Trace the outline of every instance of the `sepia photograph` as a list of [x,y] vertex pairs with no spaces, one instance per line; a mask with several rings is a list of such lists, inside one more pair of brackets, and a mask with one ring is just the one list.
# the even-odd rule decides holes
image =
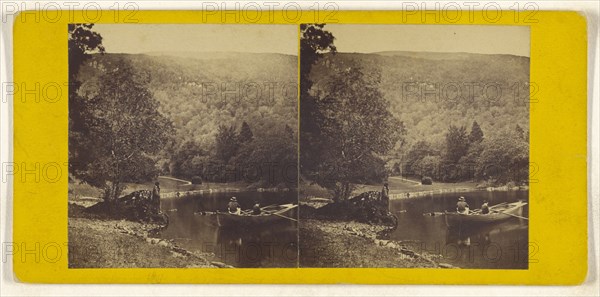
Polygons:
[[151,24],[68,24],[69,84],[69,177],[68,212],[69,268],[227,268],[298,267],[298,194],[298,27],[294,25],[232,25],[210,24],[191,25]]
[[530,93],[535,93],[535,85],[530,82],[530,28],[525,26],[302,24],[300,42],[300,129],[299,194],[300,214],[299,231],[300,267],[350,267],[447,268],[480,269],[528,269],[529,255],[538,251],[529,242],[529,191],[530,175],[538,168],[529,162],[529,125]]

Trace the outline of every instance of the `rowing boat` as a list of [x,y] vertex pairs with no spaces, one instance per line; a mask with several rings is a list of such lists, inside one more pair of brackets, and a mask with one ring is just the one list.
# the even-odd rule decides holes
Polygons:
[[522,207],[526,205],[526,202],[518,201],[520,202],[506,203],[498,204],[490,207],[490,213],[482,215],[480,211],[474,211],[468,214],[463,214],[456,212],[445,212],[446,226],[460,226],[464,224],[473,225],[482,224],[486,224],[504,221],[512,217],[519,217],[522,211]]
[[261,208],[261,214],[257,215],[254,215],[248,212],[244,212],[240,214],[233,214],[225,212],[219,212],[215,213],[217,226],[222,227],[246,225],[260,225],[275,222],[286,219],[295,221],[296,219],[288,216],[290,211],[297,207],[297,205],[291,204],[285,204],[281,205],[272,205]]

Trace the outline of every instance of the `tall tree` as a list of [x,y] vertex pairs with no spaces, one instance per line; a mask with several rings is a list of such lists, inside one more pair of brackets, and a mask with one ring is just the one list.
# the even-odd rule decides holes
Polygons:
[[484,136],[483,132],[480,127],[477,121],[473,121],[472,127],[471,130],[469,137],[469,141],[472,143],[481,142],[482,139],[483,141],[483,136]]
[[333,53],[337,52],[334,43],[334,37],[332,33],[324,29],[325,24],[301,24],[300,27],[301,32],[300,49],[300,85],[301,93],[307,93],[312,86],[312,82],[310,79],[310,73],[314,64],[328,52]]
[[81,140],[72,144],[80,151],[85,151],[90,157],[90,162],[72,172],[75,176],[92,185],[104,189],[104,196],[106,200],[113,201],[118,198],[124,188],[124,183],[146,181],[156,177],[158,170],[154,157],[167,142],[173,131],[172,125],[163,115],[158,112],[158,103],[145,87],[145,81],[128,65],[123,63],[118,67],[108,71],[100,77],[96,95],[85,102],[85,115],[84,119],[85,132]]
[[89,154],[84,151],[79,150],[80,146],[75,144],[82,141],[82,133],[86,133],[83,119],[85,112],[84,99],[78,93],[81,83],[78,78],[79,70],[82,65],[90,58],[92,53],[104,53],[105,50],[102,44],[102,37],[96,32],[92,30],[94,24],[68,24],[68,36],[69,84],[68,96],[69,112],[69,166],[70,170],[82,170],[85,165],[91,161]]
[[313,140],[321,150],[310,156],[318,166],[306,174],[311,180],[333,192],[335,201],[347,199],[351,193],[355,183],[362,183],[377,179],[381,181],[385,176],[384,164],[381,155],[386,154],[400,138],[402,133],[399,129],[404,126],[388,111],[389,103],[383,97],[379,90],[379,78],[376,74],[369,77],[364,75],[361,69],[355,68],[345,68],[343,69],[334,69],[334,77],[327,86],[327,94],[317,102],[323,118],[317,122],[321,137]]
[[300,53],[300,155],[300,168],[302,173],[315,170],[318,165],[311,156],[318,154],[320,149],[316,140],[320,137],[319,122],[323,117],[317,104],[316,99],[310,93],[313,83],[310,78],[310,76],[313,65],[327,53],[335,53],[334,36],[329,32],[324,29],[325,24],[301,24]]

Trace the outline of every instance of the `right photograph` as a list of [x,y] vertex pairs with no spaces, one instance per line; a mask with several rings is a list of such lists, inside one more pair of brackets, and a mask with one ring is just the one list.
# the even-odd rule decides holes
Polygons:
[[346,267],[449,268],[478,269],[528,269],[530,255],[537,253],[537,246],[529,241],[529,184],[537,182],[534,178],[538,167],[529,161],[530,108],[535,108],[537,87],[530,79],[530,28],[526,26],[302,24],[300,28],[300,44],[299,237],[299,267]]

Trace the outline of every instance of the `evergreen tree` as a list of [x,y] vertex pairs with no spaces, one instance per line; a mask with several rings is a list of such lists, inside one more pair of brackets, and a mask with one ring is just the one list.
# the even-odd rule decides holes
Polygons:
[[239,135],[238,134],[238,139],[240,143],[245,143],[252,140],[253,138],[253,134],[249,126],[245,120],[242,124]]
[[483,139],[484,134],[479,125],[477,122],[478,121],[473,121],[472,127],[471,130],[469,137],[469,141],[472,143],[481,142]]
[[525,139],[525,134],[523,129],[517,124],[515,128],[515,130],[517,134],[517,136],[521,138],[521,139]]

